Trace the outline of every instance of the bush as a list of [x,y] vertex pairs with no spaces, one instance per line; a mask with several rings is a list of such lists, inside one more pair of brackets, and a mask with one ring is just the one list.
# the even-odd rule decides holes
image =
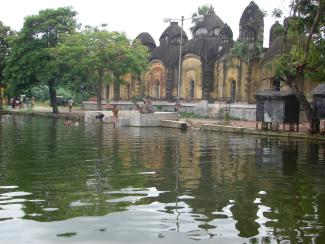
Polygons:
[[71,90],[66,88],[60,87],[57,89],[57,95],[60,96],[61,96],[67,99],[68,98],[73,97],[73,94]]
[[48,86],[44,85],[41,85],[34,87],[28,91],[23,92],[26,94],[29,94],[29,92],[31,96],[34,96],[37,101],[43,101],[49,100],[49,91]]

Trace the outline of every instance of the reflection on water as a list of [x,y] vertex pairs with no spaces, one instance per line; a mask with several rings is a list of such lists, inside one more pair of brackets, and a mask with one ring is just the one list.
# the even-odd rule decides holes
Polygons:
[[210,133],[194,131],[183,132],[171,129],[153,128],[123,128],[115,129],[107,125],[91,125],[69,128],[64,128],[62,120],[19,116],[1,116],[0,122],[0,241],[7,243],[55,243],[64,241],[79,243],[163,243],[168,242],[189,243],[200,240],[204,243],[213,243],[220,241],[226,243],[248,242],[252,243],[303,242],[325,243],[325,147],[324,143]]

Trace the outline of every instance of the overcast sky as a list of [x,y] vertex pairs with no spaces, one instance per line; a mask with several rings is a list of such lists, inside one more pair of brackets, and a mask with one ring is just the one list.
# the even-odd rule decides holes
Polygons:
[[[0,13],[0,20],[5,24],[18,31],[22,27],[25,16],[37,14],[39,10],[59,7],[72,6],[74,10],[78,12],[77,19],[83,25],[99,26],[103,23],[107,24],[108,31],[122,31],[126,33],[129,38],[133,40],[136,36],[142,32],[149,32],[155,40],[157,45],[160,36],[169,24],[163,22],[164,17],[174,18],[191,17],[192,13],[197,11],[198,7],[203,5],[208,4],[213,6],[217,15],[226,23],[230,26],[234,34],[234,39],[237,40],[239,29],[239,21],[242,13],[251,0],[163,0],[159,1],[147,0],[6,0],[1,2]],[[267,16],[265,22],[264,46],[268,47],[268,35],[270,27],[275,21],[271,15],[273,8],[281,8],[287,17],[289,11],[288,4],[289,0],[255,0],[255,3],[263,10],[267,12]],[[190,39],[192,37],[189,30],[192,21],[188,20],[184,22],[184,29]]]

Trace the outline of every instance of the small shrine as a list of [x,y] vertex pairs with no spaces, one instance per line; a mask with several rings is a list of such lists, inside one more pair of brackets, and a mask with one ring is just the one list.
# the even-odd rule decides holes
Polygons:
[[299,124],[300,106],[299,102],[293,92],[289,92],[275,91],[272,90],[268,91],[262,91],[255,94],[256,102],[256,128],[258,128],[258,122],[262,122],[261,130],[269,130],[267,129],[275,130],[279,130],[279,124],[283,124],[283,130],[285,131],[286,124],[291,125],[290,130],[292,130],[292,125],[296,124],[296,131],[300,130],[299,129]]

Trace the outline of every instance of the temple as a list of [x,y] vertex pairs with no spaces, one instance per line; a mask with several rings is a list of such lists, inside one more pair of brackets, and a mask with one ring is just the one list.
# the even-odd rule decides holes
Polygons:
[[[105,93],[106,99],[129,100],[139,96],[148,97],[158,100],[172,101],[177,97],[179,58],[180,43],[182,34],[182,40],[180,93],[180,99],[193,102],[203,100],[211,102],[226,100],[235,103],[255,103],[255,95],[258,91],[267,89],[280,90],[280,83],[274,79],[274,60],[283,51],[283,41],[281,35],[282,26],[278,21],[271,27],[269,38],[269,48],[263,48],[264,28],[263,13],[253,0],[244,10],[239,22],[239,36],[236,43],[233,39],[233,33],[230,27],[217,16],[212,6],[202,21],[197,21],[191,29],[193,38],[189,40],[187,35],[177,22],[172,22],[163,32],[160,37],[158,47],[150,34],[145,32],[140,34],[135,38],[148,48],[150,53],[149,62],[149,70],[140,77],[125,76],[125,84],[115,87],[109,87]],[[305,81],[302,88],[308,97],[315,85],[311,82]],[[290,48],[289,44],[286,48]]]

